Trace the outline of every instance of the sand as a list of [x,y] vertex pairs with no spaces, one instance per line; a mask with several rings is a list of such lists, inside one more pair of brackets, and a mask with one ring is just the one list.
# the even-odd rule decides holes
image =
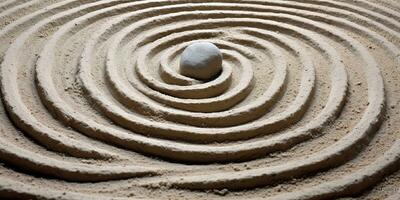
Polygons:
[[[0,197],[14,199],[299,199],[400,199],[400,2],[393,0],[378,1],[350,0],[333,1],[323,0],[264,1],[258,0],[189,1],[68,0],[2,0],[0,4],[0,83],[1,87],[0,126]],[[181,52],[190,44],[199,41],[213,42],[223,53],[222,73],[214,79],[206,82],[183,76],[178,72]]]

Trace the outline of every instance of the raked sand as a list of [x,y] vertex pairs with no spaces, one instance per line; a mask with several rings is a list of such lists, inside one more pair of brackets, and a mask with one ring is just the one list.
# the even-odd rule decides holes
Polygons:
[[[193,0],[149,0],[139,1],[117,0],[1,0],[0,5],[0,82],[1,88],[0,127],[0,197],[28,199],[290,199],[400,199],[400,2],[395,0],[376,1],[354,0],[272,0],[217,1]],[[220,49],[223,57],[222,72],[215,78],[206,82],[184,76],[179,73],[180,56],[185,47],[197,41],[212,42]]]

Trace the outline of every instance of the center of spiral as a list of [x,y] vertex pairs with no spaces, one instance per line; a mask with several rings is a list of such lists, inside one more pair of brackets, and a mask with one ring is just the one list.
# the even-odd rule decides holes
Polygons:
[[180,72],[182,75],[196,79],[205,80],[209,80],[215,77],[221,72],[222,68],[222,55],[218,47],[213,44],[209,42],[196,42],[186,47],[181,56],[180,63]]

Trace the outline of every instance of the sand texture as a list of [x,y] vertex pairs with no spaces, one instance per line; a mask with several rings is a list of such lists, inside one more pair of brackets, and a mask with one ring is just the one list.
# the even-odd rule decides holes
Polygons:
[[[0,0],[0,84],[1,88],[0,123],[0,199],[191,199],[269,199],[274,200],[363,199],[400,200],[400,1],[396,0],[190,0],[100,0]],[[222,72],[212,80],[202,81],[179,74],[179,63],[182,52],[189,44],[202,41],[211,42],[220,49],[223,57]]]

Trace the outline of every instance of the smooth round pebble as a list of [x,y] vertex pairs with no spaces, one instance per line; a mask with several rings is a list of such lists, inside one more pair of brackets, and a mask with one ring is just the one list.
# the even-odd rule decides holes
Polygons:
[[180,62],[180,66],[179,70],[182,75],[196,79],[204,80],[208,80],[213,78],[221,72],[222,68],[222,55],[218,47],[213,44],[209,42],[196,42],[186,47],[181,56]]

